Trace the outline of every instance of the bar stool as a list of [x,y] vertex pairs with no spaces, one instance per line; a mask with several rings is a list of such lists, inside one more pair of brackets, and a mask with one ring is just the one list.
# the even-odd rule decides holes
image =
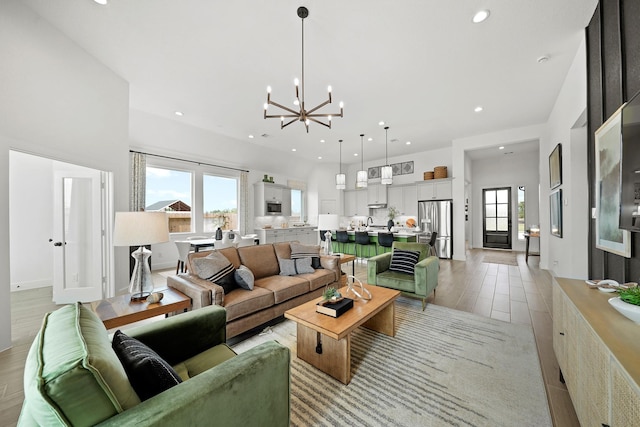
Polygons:
[[[357,248],[360,247],[360,255],[362,255],[362,252],[365,246],[368,246],[368,254],[370,257],[370,246],[372,243],[370,240],[368,232],[364,231],[364,232],[355,231],[356,257],[358,252]],[[377,254],[377,246],[373,245],[376,249],[376,256]],[[359,258],[363,259],[362,256]]]
[[[378,233],[378,245],[384,248],[391,248],[393,243],[394,239],[393,233]],[[389,252],[385,249],[382,249],[384,253]]]
[[349,236],[346,230],[338,230],[336,233],[336,242],[339,244],[340,252],[345,253],[345,244],[347,244],[348,246],[349,240]]
[[176,241],[175,243],[177,247],[178,251],[178,259],[176,271],[176,275],[180,272],[186,272],[187,268],[186,261],[191,248],[191,243],[188,241]]
[[435,244],[438,232],[432,232],[431,237],[429,242],[430,250],[429,248],[430,256],[437,256],[436,250],[435,248]]

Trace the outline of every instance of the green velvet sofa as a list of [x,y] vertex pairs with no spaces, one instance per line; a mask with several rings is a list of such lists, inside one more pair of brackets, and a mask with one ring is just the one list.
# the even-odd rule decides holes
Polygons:
[[[437,256],[429,256],[430,248],[429,244],[408,242],[393,242],[392,251],[387,253],[378,255],[368,259],[367,268],[367,280],[369,284],[395,289],[400,291],[408,296],[422,299],[422,308],[425,309],[426,305],[426,298],[433,292],[435,295],[435,290],[438,284],[439,260]],[[393,251],[397,249],[416,251],[420,252],[414,275],[407,274],[389,270],[392,258]]]
[[78,303],[64,307],[46,315],[27,357],[24,376],[25,399],[19,421],[19,426],[198,426],[212,425],[235,426],[288,426],[290,405],[290,354],[288,349],[274,341],[262,344],[238,355],[225,344],[226,310],[218,306],[211,306],[163,319],[125,332],[148,346],[177,371],[183,382],[141,402],[131,385],[120,361],[112,347],[110,337],[99,318],[88,308]]

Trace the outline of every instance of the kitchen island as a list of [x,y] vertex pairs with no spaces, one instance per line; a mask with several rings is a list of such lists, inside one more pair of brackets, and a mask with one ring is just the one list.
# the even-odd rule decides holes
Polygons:
[[[343,244],[336,242],[336,233],[332,231],[332,247],[334,252],[340,252],[353,255],[357,254],[356,253],[355,236],[356,230],[347,230],[349,237],[349,243]],[[382,232],[386,233],[388,231],[378,230],[361,230],[368,233],[370,242],[375,245],[375,251],[365,251],[362,255],[366,258],[370,257],[367,253],[371,252],[371,256],[375,255],[376,251],[379,254],[389,250],[389,248],[382,247],[378,243],[378,233]],[[407,242],[417,242],[417,237],[416,232],[408,231],[398,231],[393,233],[394,241]]]

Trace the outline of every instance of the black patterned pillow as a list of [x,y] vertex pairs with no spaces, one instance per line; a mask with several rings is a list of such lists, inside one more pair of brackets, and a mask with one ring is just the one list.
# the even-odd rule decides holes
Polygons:
[[135,338],[130,337],[118,330],[113,335],[112,347],[120,360],[130,381],[131,385],[142,401],[146,400],[182,382],[181,378],[174,369],[153,350]]
[[418,261],[420,253],[419,251],[411,251],[407,250],[393,249],[392,257],[390,265],[389,270],[413,275],[415,269],[415,265]]
[[291,251],[291,259],[297,259],[311,257],[312,262],[312,266],[314,269],[318,269],[322,268],[320,261],[320,246],[316,245],[306,245],[295,242],[290,243]]
[[205,257],[196,258],[192,259],[191,263],[195,274],[199,277],[223,287],[225,294],[226,294],[237,287],[234,277],[234,273],[235,269],[230,261],[223,255],[213,250],[212,253]]

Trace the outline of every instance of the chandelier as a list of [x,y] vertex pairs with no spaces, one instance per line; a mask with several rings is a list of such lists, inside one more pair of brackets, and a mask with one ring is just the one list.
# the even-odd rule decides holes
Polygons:
[[360,134],[361,140],[361,170],[357,171],[356,178],[356,188],[366,188],[368,184],[368,176],[367,172],[364,168],[363,142],[364,134]]
[[336,189],[343,190],[346,188],[346,176],[341,170],[341,148],[343,140],[341,138],[339,141],[340,151],[339,170],[339,174],[336,175]]
[[[267,86],[267,101],[264,105],[264,118],[279,118],[281,122],[281,129],[297,121],[303,122],[308,134],[310,122],[314,122],[330,128],[332,117],[343,117],[343,103],[340,101],[340,112],[335,114],[321,113],[317,111],[323,107],[332,102],[332,91],[331,86],[328,86],[328,99],[315,107],[308,110],[305,107],[304,57],[304,18],[308,17],[309,13],[308,8],[300,6],[297,10],[297,15],[301,18],[302,26],[302,68],[301,81],[297,79],[294,80],[296,98],[294,104],[300,109],[297,111],[271,100],[271,87]],[[287,113],[273,115],[267,114],[268,106],[274,105]],[[326,118],[326,122],[322,120]]]

